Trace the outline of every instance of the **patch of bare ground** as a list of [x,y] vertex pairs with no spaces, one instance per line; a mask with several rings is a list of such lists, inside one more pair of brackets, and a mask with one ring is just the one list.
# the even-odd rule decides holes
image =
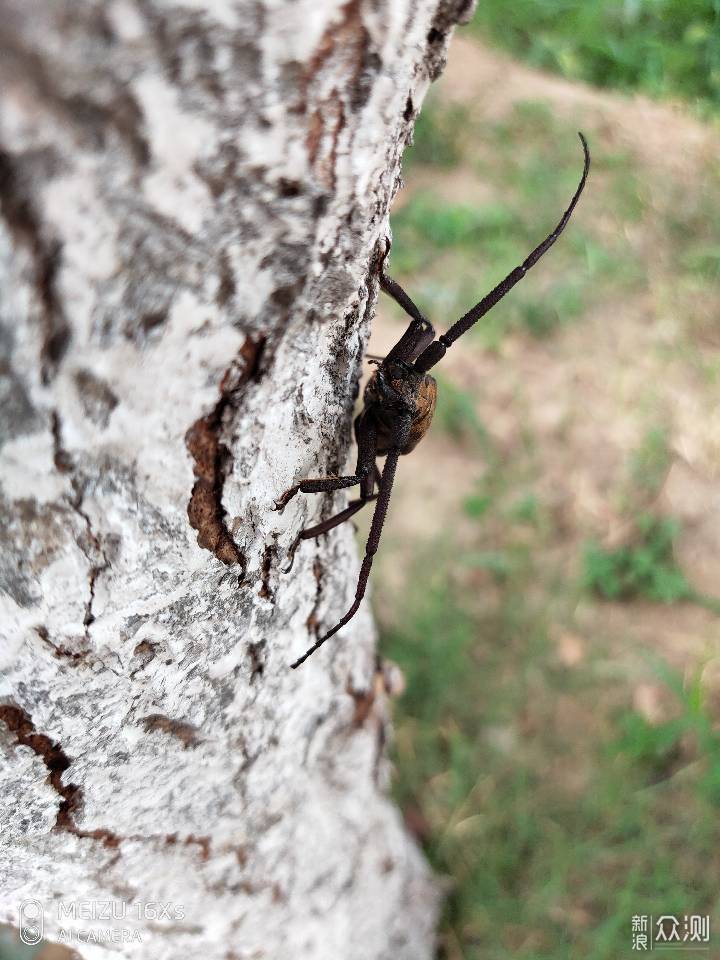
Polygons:
[[638,94],[626,95],[596,89],[533,69],[473,40],[459,36],[454,39],[447,70],[443,78],[443,95],[449,100],[466,104],[473,114],[489,122],[504,117],[516,102],[526,100],[543,100],[551,104],[556,115],[581,123],[617,148],[631,150],[651,173],[666,174],[688,182],[718,156],[720,133],[712,127],[696,121],[682,104],[658,103]]

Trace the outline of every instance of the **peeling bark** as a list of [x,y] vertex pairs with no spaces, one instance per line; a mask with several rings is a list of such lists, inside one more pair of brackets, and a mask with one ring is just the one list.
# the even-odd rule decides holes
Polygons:
[[[221,439],[225,418],[239,402],[242,388],[248,381],[259,379],[260,364],[265,338],[259,338],[256,342],[249,337],[243,344],[236,359],[226,371],[220,383],[220,398],[210,414],[196,421],[186,435],[186,445],[194,461],[194,472],[197,478],[192,490],[188,507],[189,522],[198,532],[197,542],[227,565],[240,564],[244,571],[245,559],[237,547],[226,524],[226,512],[222,502],[226,471],[232,455]],[[263,560],[264,578],[268,574]]]
[[[0,632],[0,752],[3,756],[0,869],[0,919],[15,923],[23,899],[41,901],[49,939],[79,932],[82,956],[249,958],[430,958],[438,893],[387,792],[387,700],[398,680],[375,656],[373,627],[366,608],[297,673],[287,665],[347,609],[359,566],[349,528],[300,544],[291,575],[281,573],[298,531],[340,507],[340,498],[297,497],[281,516],[270,508],[278,494],[303,475],[341,472],[349,453],[352,410],[377,289],[376,270],[402,155],[428,84],[441,71],[451,27],[470,12],[467,0],[356,0],[328,3],[257,0],[0,0]],[[122,918],[94,924],[58,912],[58,902],[173,904],[173,920],[129,912]],[[86,934],[97,927],[138,935],[108,943]]]

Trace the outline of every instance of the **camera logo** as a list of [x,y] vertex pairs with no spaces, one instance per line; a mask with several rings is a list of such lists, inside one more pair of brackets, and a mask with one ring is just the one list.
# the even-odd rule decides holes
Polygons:
[[20,916],[20,939],[24,944],[32,946],[36,945],[43,939],[44,917],[43,907],[39,901],[34,899],[22,901],[19,912]]

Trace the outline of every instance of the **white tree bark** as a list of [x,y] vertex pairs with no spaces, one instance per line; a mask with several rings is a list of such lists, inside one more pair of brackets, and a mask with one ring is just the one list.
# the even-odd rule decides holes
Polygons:
[[[0,871],[0,918],[15,924],[24,899],[40,901],[48,939],[77,935],[83,957],[329,958],[422,958],[431,956],[437,897],[427,869],[388,798],[383,671],[376,675],[373,628],[367,609],[296,673],[287,665],[348,608],[359,568],[349,528],[301,546],[290,577],[280,573],[296,531],[341,505],[341,498],[297,497],[282,516],[271,510],[273,499],[298,477],[342,470],[349,450],[351,414],[377,286],[372,266],[388,229],[388,208],[399,183],[399,161],[427,86],[440,71],[451,26],[470,12],[468,0],[2,0],[0,39],[0,275],[1,365],[0,748],[3,754]],[[114,901],[115,921],[96,916],[107,902]]]

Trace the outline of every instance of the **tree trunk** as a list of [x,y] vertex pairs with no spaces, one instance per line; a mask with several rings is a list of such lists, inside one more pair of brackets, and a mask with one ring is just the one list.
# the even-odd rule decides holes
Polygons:
[[331,958],[429,958],[438,899],[427,869],[387,796],[386,719],[387,670],[377,669],[368,608],[296,672],[287,665],[348,609],[359,568],[350,528],[301,544],[290,576],[280,572],[297,531],[338,507],[342,498],[298,496],[280,516],[272,501],[299,477],[343,471],[350,447],[351,415],[377,288],[374,267],[387,234],[389,205],[399,185],[399,161],[427,86],[442,68],[449,30],[470,12],[468,0],[242,0],[2,0],[0,43],[0,320],[1,630],[0,739],[3,761],[0,916],[15,924],[24,899],[40,901],[47,939],[71,939],[84,957]]

